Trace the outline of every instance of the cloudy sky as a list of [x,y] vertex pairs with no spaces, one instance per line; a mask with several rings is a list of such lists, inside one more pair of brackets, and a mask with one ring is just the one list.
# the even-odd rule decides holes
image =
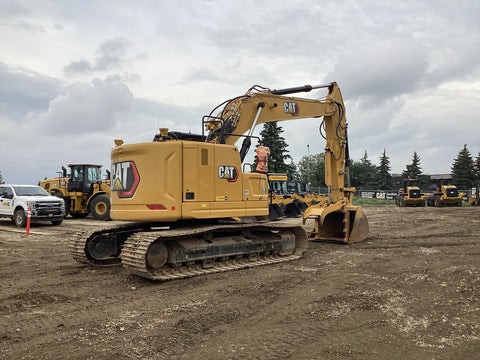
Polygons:
[[[151,141],[158,127],[166,127],[177,131],[201,133],[201,118],[226,99],[242,94],[255,83],[273,89],[337,81],[345,99],[352,159],[359,160],[367,150],[369,159],[377,165],[384,148],[390,159],[392,172],[399,173],[411,162],[414,150],[419,154],[423,173],[448,173],[453,161],[465,143],[474,157],[480,152],[480,2],[473,0],[390,1],[270,0],[232,0],[136,1],[108,0],[96,1],[0,0],[0,171],[5,181],[13,183],[35,183],[45,177],[54,177],[63,165],[76,162],[98,163],[110,167],[110,153],[115,137],[129,143]],[[296,163],[307,153],[307,143],[311,154],[323,152],[324,143],[318,132],[319,119],[281,123],[290,153]]]

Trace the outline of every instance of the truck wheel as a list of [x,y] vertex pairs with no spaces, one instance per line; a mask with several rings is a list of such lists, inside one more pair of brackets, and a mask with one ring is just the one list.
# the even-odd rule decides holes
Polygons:
[[19,227],[26,227],[27,217],[24,210],[20,208],[15,211],[13,219],[16,226]]
[[100,220],[105,221],[110,220],[110,200],[108,196],[104,195],[99,195],[94,198],[90,204],[90,212],[93,218],[97,220]]
[[64,220],[58,220],[56,221],[52,221],[52,224],[56,226],[60,225],[63,221]]

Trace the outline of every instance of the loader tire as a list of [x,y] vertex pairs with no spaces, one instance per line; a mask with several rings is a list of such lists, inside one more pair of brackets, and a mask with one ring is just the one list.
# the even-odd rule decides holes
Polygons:
[[111,209],[110,201],[109,197],[105,195],[98,195],[91,201],[90,206],[90,212],[93,218],[97,220],[100,220],[105,221],[110,220],[110,207]]

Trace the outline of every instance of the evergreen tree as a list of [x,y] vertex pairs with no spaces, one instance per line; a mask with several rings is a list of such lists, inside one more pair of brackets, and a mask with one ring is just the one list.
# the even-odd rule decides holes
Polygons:
[[319,154],[309,155],[303,157],[298,164],[298,180],[302,182],[308,183],[312,186],[324,187],[326,186],[324,181],[325,175],[325,167],[324,154],[323,153]]
[[361,163],[357,161],[357,162],[352,159],[350,159],[349,173],[350,177],[350,185],[358,189],[361,187],[359,175],[361,172]]
[[1,172],[0,173],[0,184],[3,184],[3,178]]
[[480,184],[480,152],[479,152],[476,158],[475,163],[475,179],[477,184],[477,188]]
[[376,179],[378,170],[376,166],[372,164],[368,157],[366,149],[364,155],[360,161],[358,162],[351,161],[349,171],[350,169],[350,179],[351,185],[359,189],[363,189],[372,188],[376,187]]
[[378,168],[377,179],[376,177],[377,187],[378,189],[387,190],[393,189],[392,188],[392,177],[390,173],[390,162],[389,158],[386,154],[386,149],[384,149],[384,151],[381,157],[380,158],[380,164]]
[[363,184],[364,189],[365,188],[371,188],[375,187],[375,181],[377,173],[377,167],[371,163],[371,162],[368,158],[367,152],[365,149],[364,157],[360,160],[361,166],[361,170],[360,179]]
[[[264,123],[263,130],[260,132],[261,144],[270,148],[270,156],[268,160],[268,168],[269,173],[286,173],[289,179],[291,179],[295,176],[296,169],[288,150],[287,151],[288,145],[285,140],[285,138],[281,135],[284,131],[281,126],[277,126],[277,122]],[[290,164],[286,164],[285,160],[290,160]],[[258,160],[255,157],[255,167]]]
[[406,178],[419,179],[419,177],[422,173],[422,171],[420,165],[420,158],[416,152],[415,150],[412,159],[412,163],[408,165],[406,165],[406,170],[404,170],[402,174],[403,178]]
[[289,165],[289,169],[287,172],[288,179],[290,179],[294,181],[300,181],[299,176],[297,169],[297,167],[291,158],[291,161]]
[[466,190],[470,188],[475,185],[475,166],[474,161],[468,149],[466,143],[461,151],[460,151],[451,168],[452,172],[452,179],[453,183],[460,189]]

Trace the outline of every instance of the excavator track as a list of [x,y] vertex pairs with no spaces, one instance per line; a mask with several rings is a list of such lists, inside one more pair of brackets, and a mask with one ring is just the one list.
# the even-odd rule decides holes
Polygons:
[[108,266],[121,265],[120,256],[120,248],[123,243],[118,244],[112,256],[106,256],[103,258],[96,258],[90,253],[92,241],[103,236],[115,236],[119,234],[124,234],[123,238],[132,234],[140,229],[143,229],[144,223],[131,223],[121,226],[111,226],[100,229],[93,232],[83,231],[77,232],[73,237],[69,245],[69,249],[72,256],[78,262],[89,265]]
[[[142,277],[157,281],[165,281],[221,272],[230,271],[294,260],[301,257],[307,246],[307,236],[305,231],[302,227],[277,224],[271,225],[232,224],[228,225],[206,226],[202,227],[148,232],[138,232],[129,237],[124,243],[121,253],[121,263],[129,271]],[[231,231],[253,233],[258,232],[289,233],[295,237],[295,248],[288,254],[281,254],[281,251],[275,251],[263,250],[227,256],[219,253],[217,257],[202,258],[198,261],[184,261],[173,264],[166,264],[158,268],[153,268],[149,263],[149,249],[159,243],[168,247],[172,244],[183,240],[188,242],[192,237],[210,239],[215,235],[233,232]],[[253,246],[260,246],[263,244],[257,243]]]
[[152,223],[143,222],[107,227],[91,232],[78,232],[70,243],[70,250],[74,259],[80,263],[97,266],[113,266],[122,264],[130,272],[151,280],[164,281],[276,263],[293,260],[300,258],[307,247],[307,233],[302,227],[278,223],[253,224],[249,223],[231,223],[173,228]]

